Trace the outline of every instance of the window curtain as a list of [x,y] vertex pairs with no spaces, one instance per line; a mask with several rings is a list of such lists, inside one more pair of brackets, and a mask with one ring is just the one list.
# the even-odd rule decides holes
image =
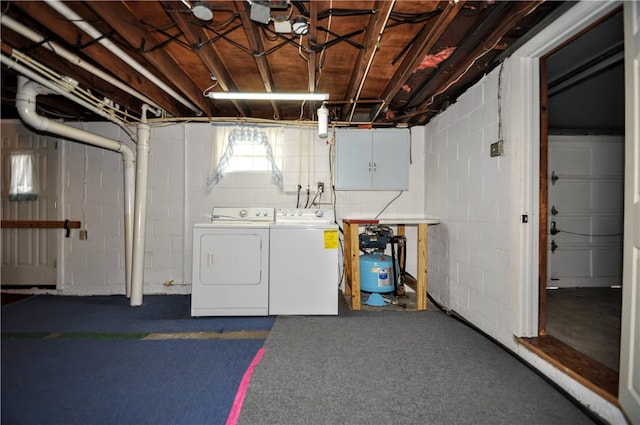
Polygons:
[[9,200],[14,201],[29,201],[38,199],[38,189],[35,163],[33,154],[29,153],[16,153],[11,155],[10,159],[11,165],[11,175],[9,191]]
[[219,130],[214,132],[214,137],[212,151],[211,170],[207,179],[207,185],[209,190],[221,181],[233,155],[235,146],[240,143],[251,143],[264,146],[266,154],[266,158],[270,165],[273,183],[282,189],[283,185],[282,173],[274,156],[272,143],[278,143],[282,146],[282,128],[274,127],[236,126],[237,127],[219,126]]

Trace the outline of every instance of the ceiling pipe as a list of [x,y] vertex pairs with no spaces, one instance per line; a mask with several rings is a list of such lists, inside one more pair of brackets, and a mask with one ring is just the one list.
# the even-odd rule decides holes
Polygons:
[[[54,134],[89,145],[113,151],[121,154],[123,159],[124,183],[125,233],[125,258],[129,259],[132,255],[133,239],[133,202],[135,156],[132,149],[124,143],[50,120],[37,114],[36,109],[36,96],[51,94],[55,92],[21,75],[18,79],[18,88],[16,96],[16,108],[23,121],[37,130]],[[131,287],[131,260],[126,260],[125,266],[126,289]]]
[[198,107],[171,88],[124,51],[117,46],[107,37],[92,26],[84,19],[73,11],[59,0],[46,0],[46,3],[91,37],[117,56],[123,61],[168,94],[194,112],[199,116],[204,113]]
[[146,96],[105,72],[82,59],[73,53],[67,50],[59,44],[55,42],[47,40],[42,36],[19,22],[8,16],[4,15],[0,15],[0,23],[8,28],[38,44],[74,64],[100,78],[110,84],[146,103],[158,109],[163,109]]
[[[13,49],[11,58],[2,53],[0,56],[0,62],[9,68],[14,70],[54,92],[65,97],[70,100],[101,116],[118,125],[131,139],[135,141],[135,135],[129,128],[127,123],[106,112],[106,111],[77,96],[77,94],[73,93],[65,86],[70,84],[69,80],[64,80],[64,77],[59,75],[54,72],[49,70],[43,65],[24,55]],[[55,76],[58,80],[57,82],[46,78],[18,62],[18,60],[23,61],[26,59],[28,64],[37,64],[40,70],[44,69],[48,72],[50,76]]]

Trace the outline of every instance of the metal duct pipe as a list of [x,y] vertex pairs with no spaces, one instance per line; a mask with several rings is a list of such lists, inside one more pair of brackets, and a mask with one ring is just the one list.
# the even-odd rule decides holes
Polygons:
[[203,113],[198,107],[185,98],[159,79],[112,42],[107,37],[92,26],[85,20],[70,9],[59,0],[46,0],[47,4],[69,20],[102,45],[142,75],[168,94],[199,115]]
[[14,19],[5,15],[0,15],[0,21],[1,25],[5,26],[25,37],[58,55],[70,62],[82,68],[105,81],[126,92],[140,100],[156,108],[161,109],[162,108],[150,99],[114,77],[80,58],[57,43],[47,40],[42,36]]
[[[23,121],[37,130],[51,133],[94,146],[120,153],[123,158],[124,180],[125,226],[125,258],[131,257],[133,242],[133,236],[132,232],[133,222],[132,200],[133,198],[135,157],[133,151],[124,143],[50,120],[37,114],[36,109],[36,95],[45,95],[55,92],[23,76],[18,76],[18,88],[16,96],[16,108]],[[131,282],[129,269],[130,261],[125,262],[125,271],[127,282],[129,288]]]

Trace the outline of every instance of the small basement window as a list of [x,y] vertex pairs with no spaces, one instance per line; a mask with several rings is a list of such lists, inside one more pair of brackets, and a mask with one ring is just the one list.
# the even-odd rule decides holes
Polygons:
[[216,141],[212,163],[214,170],[210,175],[207,182],[209,187],[218,183],[226,173],[253,172],[271,173],[274,183],[282,188],[282,177],[281,170],[283,159],[283,129],[279,127],[273,128],[265,127],[243,126],[227,127],[221,126],[216,129]]
[[34,153],[12,153],[10,156],[10,168],[11,172],[9,192],[8,196],[10,201],[30,201],[37,200],[38,196],[38,180],[36,163]]

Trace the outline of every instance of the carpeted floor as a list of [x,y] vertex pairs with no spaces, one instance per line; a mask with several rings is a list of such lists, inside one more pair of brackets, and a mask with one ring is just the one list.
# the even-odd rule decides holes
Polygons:
[[144,297],[142,306],[130,307],[128,298],[121,296],[67,296],[37,295],[2,307],[1,312],[2,333],[30,332],[57,333],[95,333],[122,332],[139,333],[164,332],[224,332],[244,330],[269,330],[273,324],[275,317],[204,317],[194,318],[190,316],[190,295],[148,295]]
[[168,424],[184,425],[205,424],[224,424],[231,408],[240,379],[265,340],[184,340],[56,339],[52,340],[32,339],[2,340],[2,377],[1,381],[2,401],[1,424],[69,425]]
[[275,318],[259,317],[190,318],[189,296],[146,296],[142,307],[128,307],[128,300],[122,296],[71,297],[35,296],[2,306],[1,395],[1,424],[61,424],[104,425],[137,424],[214,425],[226,422],[241,380],[256,354],[261,349]]
[[264,344],[266,350],[251,379],[239,417],[240,424],[590,424],[593,419],[541,377],[491,341],[455,319],[434,308],[427,311],[350,311],[342,300],[339,316],[313,316],[190,318],[189,296],[146,296],[143,306],[132,308],[125,297],[71,297],[37,296],[2,306],[2,417],[2,424],[225,424],[244,373]]
[[246,425],[265,424],[552,424],[588,424],[594,422],[589,416],[546,381],[500,347],[460,322],[436,310],[422,312],[360,312],[340,317],[279,317],[265,344],[266,350],[261,362],[255,370],[238,423]]

